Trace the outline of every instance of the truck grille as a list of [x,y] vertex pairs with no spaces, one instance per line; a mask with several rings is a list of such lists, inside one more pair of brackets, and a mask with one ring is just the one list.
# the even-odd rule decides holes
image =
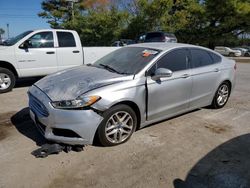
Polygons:
[[41,102],[35,97],[31,94],[29,92],[29,108],[36,114],[46,117],[50,116],[49,115],[48,111],[44,104]]

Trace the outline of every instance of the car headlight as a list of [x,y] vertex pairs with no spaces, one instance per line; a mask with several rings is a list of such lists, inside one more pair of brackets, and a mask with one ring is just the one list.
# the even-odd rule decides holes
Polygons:
[[90,106],[95,103],[102,98],[99,96],[89,96],[87,97],[78,97],[77,99],[71,100],[67,100],[51,102],[51,103],[54,108],[65,109],[78,109]]

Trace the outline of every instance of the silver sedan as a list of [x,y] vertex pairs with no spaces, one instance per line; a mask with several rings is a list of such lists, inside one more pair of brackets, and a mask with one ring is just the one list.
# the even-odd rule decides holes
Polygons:
[[130,138],[134,131],[148,125],[201,107],[210,106],[214,108],[222,108],[227,102],[231,92],[235,84],[235,76],[236,66],[235,61],[228,59],[213,51],[202,47],[184,44],[166,43],[146,43],[133,45],[121,48],[111,53],[92,64],[85,65],[56,73],[48,76],[35,83],[28,91],[29,99],[30,115],[45,137],[49,140],[74,145],[79,145],[92,144],[95,138],[99,140],[104,146],[112,146],[126,142]]

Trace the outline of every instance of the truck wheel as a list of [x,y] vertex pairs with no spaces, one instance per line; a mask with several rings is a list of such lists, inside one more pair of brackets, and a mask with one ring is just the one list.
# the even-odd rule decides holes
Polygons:
[[15,84],[15,79],[16,81],[14,74],[9,70],[4,68],[0,68],[0,93],[3,93],[8,92],[12,90]]

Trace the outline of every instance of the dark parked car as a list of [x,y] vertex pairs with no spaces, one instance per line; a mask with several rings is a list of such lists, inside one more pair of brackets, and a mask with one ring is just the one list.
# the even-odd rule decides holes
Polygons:
[[146,34],[145,38],[145,42],[172,42],[177,43],[177,39],[175,35],[173,33],[161,32],[150,32]]

